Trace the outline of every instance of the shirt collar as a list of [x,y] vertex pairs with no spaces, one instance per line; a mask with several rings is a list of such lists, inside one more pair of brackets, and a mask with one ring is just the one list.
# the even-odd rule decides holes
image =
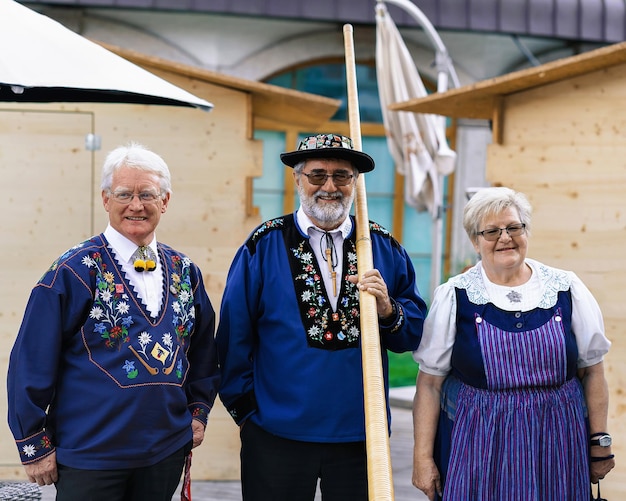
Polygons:
[[[110,245],[119,257],[122,262],[130,262],[131,258],[139,246],[131,241],[116,230],[109,224],[105,230],[104,235]],[[155,256],[157,256],[157,247],[156,234],[149,245],[149,246],[153,251]]]
[[[326,231],[316,226],[311,220],[305,213],[302,206],[300,206],[296,214],[297,222],[302,231],[308,235],[311,228],[315,229],[322,232]],[[352,221],[350,217],[347,217],[340,226],[329,232],[330,233],[335,233],[340,232],[343,239],[347,239],[352,230]]]

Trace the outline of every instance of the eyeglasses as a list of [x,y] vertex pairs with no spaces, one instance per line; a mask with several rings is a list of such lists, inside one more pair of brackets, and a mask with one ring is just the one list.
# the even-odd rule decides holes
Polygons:
[[113,192],[109,191],[109,196],[118,203],[126,205],[131,203],[132,199],[135,197],[137,197],[141,204],[153,204],[159,201],[162,197],[161,193],[150,192],[152,191],[141,192],[137,194],[132,192],[126,191]]
[[504,228],[497,228],[485,230],[477,232],[477,235],[481,235],[487,241],[495,241],[499,239],[502,233],[502,231],[506,231],[510,237],[516,237],[521,235],[525,233],[525,229],[526,225],[523,223],[510,225]]
[[332,178],[333,182],[336,186],[345,186],[349,184],[354,176],[353,174],[348,174],[339,172],[331,174],[321,173],[302,173],[302,175],[306,176],[312,185],[321,186],[326,183],[328,178]]

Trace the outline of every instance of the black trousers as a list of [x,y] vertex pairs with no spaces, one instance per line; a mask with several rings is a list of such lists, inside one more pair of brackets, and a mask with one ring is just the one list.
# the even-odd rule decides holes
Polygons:
[[243,427],[241,433],[241,460],[242,492],[244,501],[314,501],[318,478],[323,501],[367,501],[367,463],[365,442],[337,443],[317,443],[288,440],[268,433],[248,420]]
[[58,480],[55,485],[57,492],[56,501],[171,501],[180,481],[186,455],[190,449],[190,445],[184,447],[155,465],[147,467],[132,469],[108,470],[87,470],[71,468],[58,463]]

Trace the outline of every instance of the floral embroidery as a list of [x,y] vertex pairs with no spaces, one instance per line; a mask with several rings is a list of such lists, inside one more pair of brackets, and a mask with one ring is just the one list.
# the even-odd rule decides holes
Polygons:
[[106,265],[102,260],[101,252],[94,252],[91,256],[87,255],[82,260],[83,265],[94,269],[96,284],[95,298],[89,316],[97,321],[93,330],[104,339],[106,348],[120,350],[123,345],[130,342],[128,329],[133,322],[132,316],[126,316],[130,309],[127,294],[116,290],[113,273],[106,271]]
[[265,222],[258,227],[248,240],[256,242],[261,235],[265,232],[271,229],[275,229],[283,226],[284,222],[284,218],[276,218]]
[[[296,247],[290,249],[292,254],[291,265],[293,277],[301,308],[303,322],[309,342],[312,346],[329,349],[337,349],[357,346],[360,334],[359,321],[360,314],[359,305],[359,294],[354,284],[347,281],[347,276],[357,274],[357,257],[354,249],[348,252],[346,257],[344,278],[337,311],[333,312],[324,287],[322,277],[316,265],[313,253],[307,240],[301,240]],[[345,241],[346,245],[353,242]]]
[[28,443],[21,447],[21,452],[24,456],[30,460],[37,459],[37,455],[38,456],[42,457],[48,450],[52,450],[52,444],[49,437],[42,431],[36,436],[30,438]]
[[125,360],[125,364],[122,367],[126,372],[128,379],[132,379],[136,378],[138,374],[138,370],[136,369],[133,361]]
[[195,408],[192,413],[192,417],[195,418],[201,417],[202,418],[206,416],[206,410],[202,408],[198,407],[199,408]]
[[172,322],[178,341],[184,346],[186,341],[193,329],[195,316],[194,299],[192,288],[190,273],[191,259],[175,255],[171,257],[173,266],[176,271],[171,276],[172,283],[170,289],[176,298],[172,305],[173,313]]
[[23,446],[22,450],[25,455],[30,458],[35,456],[36,452],[36,448],[32,444],[28,444],[28,445]]
[[382,235],[386,236],[391,237],[391,233],[378,223],[370,221],[369,226],[371,231],[374,231]]
[[64,261],[72,254],[77,250],[83,247],[88,243],[93,242],[93,239],[91,239],[76,245],[66,251],[53,262],[50,267],[48,271],[45,272],[43,276],[40,280],[41,281],[49,271],[53,271],[57,269],[60,262]]

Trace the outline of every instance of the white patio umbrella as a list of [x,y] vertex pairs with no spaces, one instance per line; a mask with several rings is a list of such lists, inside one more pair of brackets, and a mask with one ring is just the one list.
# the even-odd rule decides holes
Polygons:
[[441,268],[440,261],[443,234],[443,176],[453,173],[457,154],[449,148],[445,135],[445,120],[440,116],[407,112],[389,111],[388,106],[393,103],[406,101],[413,98],[426,96],[427,92],[412,58],[383,1],[391,2],[408,10],[424,28],[436,47],[439,70],[438,91],[446,91],[449,73],[457,84],[456,75],[449,62],[445,48],[430,23],[419,9],[407,0],[379,0],[376,6],[377,39],[376,48],[376,62],[379,93],[388,146],[397,169],[405,178],[405,199],[407,204],[419,211],[428,211],[433,219],[433,264],[431,268],[431,290],[440,283]]
[[15,102],[104,102],[156,104],[197,107],[208,111],[212,108],[212,104],[166,81],[79,35],[48,17],[40,14],[12,0],[0,0],[0,101]]

